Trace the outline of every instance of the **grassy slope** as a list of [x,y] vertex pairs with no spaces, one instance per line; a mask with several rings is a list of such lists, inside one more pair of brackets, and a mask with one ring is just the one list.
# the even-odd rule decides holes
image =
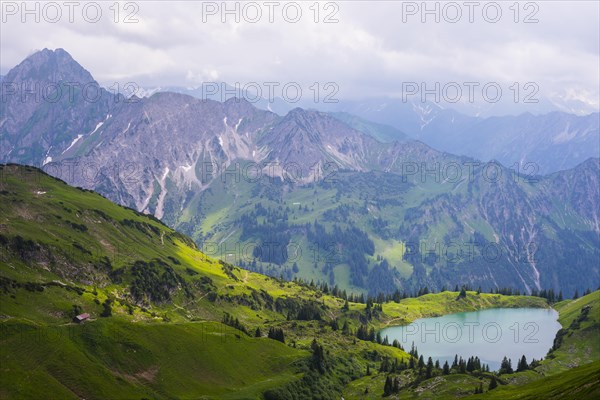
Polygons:
[[595,361],[566,371],[558,374],[542,378],[521,386],[513,386],[509,385],[499,387],[482,395],[473,396],[468,398],[500,399],[504,400],[513,399],[526,400],[549,399],[574,400],[597,399],[600,395],[600,361]]
[[[30,262],[16,257],[3,247],[0,276],[22,283],[29,282],[44,284],[55,281],[84,290],[81,295],[62,286],[46,286],[42,291],[14,288],[2,294],[0,303],[1,373],[0,398],[42,398],[44,393],[51,393],[57,398],[84,397],[88,398],[191,397],[200,394],[217,398],[256,398],[267,389],[298,377],[293,362],[307,357],[308,353],[268,339],[250,339],[238,331],[215,322],[197,323],[190,320],[221,320],[224,310],[234,310],[232,303],[217,306],[206,299],[202,290],[197,291],[191,305],[184,310],[180,305],[189,300],[178,292],[174,294],[173,303],[139,306],[126,298],[123,285],[113,284],[97,267],[102,257],[107,257],[115,268],[140,260],[177,258],[181,264],[173,266],[191,285],[198,281],[182,271],[188,267],[198,274],[194,278],[209,277],[218,291],[227,294],[236,290],[226,286],[234,282],[217,263],[190,247],[191,241],[150,218],[115,205],[96,194],[71,188],[63,183],[34,171],[5,167],[2,172],[1,199],[3,206],[0,233],[9,239],[16,233],[41,245],[47,250],[36,252]],[[82,326],[71,324],[69,312],[73,304],[92,314],[92,321]],[[113,305],[113,318],[98,318],[102,310],[101,304],[108,296],[118,299]],[[128,219],[156,228],[160,233],[124,226],[117,221]],[[235,274],[248,280],[248,286],[260,281],[262,277],[236,270]],[[248,307],[237,307],[241,318],[250,314]],[[70,222],[88,227],[85,232],[74,230]],[[279,284],[269,279],[263,287],[270,289]],[[302,289],[294,285],[289,294]],[[127,311],[127,306],[134,307],[131,316]],[[74,247],[77,242],[84,250]],[[284,316],[272,314],[282,320]]]
[[522,296],[506,296],[495,294],[480,293],[479,295],[474,291],[468,291],[465,299],[457,300],[459,292],[444,292],[437,294],[429,294],[414,298],[403,299],[400,303],[390,303],[384,304],[383,309],[389,319],[384,321],[384,325],[398,325],[407,324],[419,318],[434,317],[454,313],[469,311],[475,311],[488,308],[541,308],[548,307],[546,300],[538,297]]
[[296,350],[270,339],[251,339],[242,334],[238,340],[230,328],[214,322],[175,324],[133,324],[117,319],[110,318],[94,321],[82,326],[39,326],[12,320],[4,323],[0,356],[2,360],[2,372],[0,379],[2,398],[49,398],[72,398],[105,399],[128,398],[197,398],[200,394],[206,398],[256,398],[266,389],[287,382],[295,377],[289,364],[306,355],[304,351]]
[[559,321],[564,328],[569,328],[572,323],[581,313],[581,309],[585,306],[592,306],[587,320],[582,322],[578,329],[570,330],[568,334],[563,338],[563,342],[559,349],[553,352],[552,356],[545,360],[538,370],[542,373],[547,375],[568,370],[575,367],[589,363],[593,361],[600,360],[600,291],[596,291],[588,295],[581,297],[575,300],[566,300],[554,306],[559,312]]

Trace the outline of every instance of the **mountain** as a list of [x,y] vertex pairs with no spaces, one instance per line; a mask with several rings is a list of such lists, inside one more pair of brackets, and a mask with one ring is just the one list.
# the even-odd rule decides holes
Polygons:
[[[496,160],[525,173],[546,174],[574,167],[589,158],[600,156],[600,113],[568,113],[571,106],[577,108],[577,104],[557,106],[553,101],[546,99],[540,102],[535,115],[528,112],[514,115],[498,116],[490,115],[485,109],[475,112],[459,111],[428,101],[423,102],[412,99],[377,98],[363,101],[343,101],[319,104],[319,110],[328,112],[350,126],[383,142],[404,141],[408,137],[420,140],[437,149],[486,161]],[[235,97],[250,99],[255,107],[285,115],[295,106],[279,98],[269,101],[255,94],[220,82],[210,82],[195,88],[169,87],[146,90],[142,93],[148,96],[157,92],[172,92],[186,94],[201,99],[209,99],[222,102]],[[307,103],[307,108],[315,105]]]
[[0,111],[0,159],[5,160],[17,160],[28,163],[46,163],[61,156],[64,151],[76,143],[82,135],[93,133],[96,129],[124,99],[120,96],[111,95],[94,80],[89,72],[82,67],[63,49],[51,50],[45,49],[33,54],[13,69],[4,77],[2,87],[2,107]]
[[330,111],[343,112],[358,116],[364,119],[396,128],[413,138],[420,140],[437,149],[457,154],[461,154],[485,161],[497,160],[504,164],[529,173],[544,174],[574,167],[591,157],[598,157],[600,153],[600,114],[596,112],[582,116],[556,111],[538,115],[527,113],[518,115],[481,117],[466,115],[451,109],[443,108],[433,102],[405,101],[398,99],[375,99],[366,101],[342,102],[330,107]]
[[[119,399],[128,398],[289,399],[320,398],[381,398],[387,375],[400,376],[406,384],[402,393],[413,397],[424,390],[455,391],[457,380],[463,381],[461,398],[473,394],[464,390],[464,383],[490,385],[493,373],[480,371],[466,372],[454,367],[446,377],[438,367],[434,377],[426,378],[419,370],[416,357],[379,337],[361,337],[361,328],[372,332],[401,319],[407,322],[436,315],[500,307],[550,307],[546,299],[532,296],[508,296],[467,291],[462,299],[457,292],[430,293],[416,298],[367,299],[349,296],[335,288],[279,280],[244,270],[198,251],[193,241],[150,216],[119,206],[88,190],[71,187],[64,182],[29,166],[0,165],[0,200],[4,206],[0,221],[0,358],[3,362],[0,383],[3,398]],[[548,357],[527,372],[500,375],[501,392],[524,390],[549,383],[568,393],[578,388],[579,399],[598,392],[597,367],[600,292],[596,291],[580,298],[556,303],[562,328]],[[84,315],[85,323],[73,322],[76,315]]]
[[496,159],[505,165],[520,168],[526,173],[542,174],[571,168],[583,162],[590,157],[597,157],[600,153],[600,114],[596,113],[580,116],[558,112],[542,115],[522,114],[518,116],[490,117],[475,123],[467,129],[460,129],[440,135],[435,132],[433,128],[427,129],[418,137],[427,143],[450,152],[459,152],[484,160]]
[[[208,190],[196,196],[180,214],[175,226],[206,245],[211,244],[215,256],[226,257],[233,252],[234,260],[248,268],[278,276],[322,280],[354,290],[367,289],[372,293],[393,291],[398,286],[415,291],[424,286],[440,289],[467,282],[476,287],[516,287],[529,292],[551,287],[569,293],[598,281],[598,236],[597,221],[599,160],[593,159],[575,169],[530,182],[528,176],[514,175],[506,168],[500,169],[503,179],[493,182],[486,176],[487,166],[475,168],[471,178],[465,176],[454,182],[435,182],[435,177],[407,180],[405,176],[388,173],[340,171],[315,184],[296,186],[266,179],[256,182],[226,183],[215,181]],[[299,247],[302,251],[301,257],[283,253],[282,257],[273,256],[269,250],[269,242],[288,252]],[[573,191],[571,176],[581,177],[580,185]],[[246,255],[239,247],[256,249]],[[565,198],[569,190],[574,194]]]
[[[106,102],[87,102],[83,95],[65,103],[31,102],[21,110],[14,98],[2,112],[2,161],[43,165],[45,171],[74,185],[94,190],[121,204],[152,215],[191,237],[209,254],[269,275],[325,282],[356,293],[391,293],[398,289],[415,292],[425,286],[438,290],[465,284],[486,289],[511,287],[530,294],[550,288],[568,295],[586,289],[599,279],[599,170],[597,157],[568,170],[546,175],[440,152],[415,139],[381,143],[372,136],[374,129],[383,133],[382,127],[353,118],[297,108],[282,116],[257,108],[243,99],[232,98],[224,102],[203,100],[179,93],[160,92],[146,98],[107,97]],[[32,82],[49,82],[91,78],[66,52],[43,50],[10,71],[12,81],[31,75]],[[32,150],[26,145],[36,137],[39,142]],[[54,71],[46,78],[44,70]]]
[[[211,100],[221,102],[236,98],[243,99],[260,109],[270,111],[280,115],[284,115],[295,107],[279,97],[268,98],[269,88],[260,86],[253,83],[243,86],[238,83],[232,86],[224,82],[205,82],[198,86],[192,87],[169,86],[165,87],[145,88],[140,88],[139,93],[135,93],[141,97],[149,97],[155,93],[166,92],[185,94],[201,100]],[[249,89],[255,86],[258,91]],[[267,93],[267,97],[263,96]]]

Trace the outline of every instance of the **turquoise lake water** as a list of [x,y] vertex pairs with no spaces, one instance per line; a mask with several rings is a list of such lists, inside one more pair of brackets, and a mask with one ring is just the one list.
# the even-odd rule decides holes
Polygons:
[[551,309],[526,308],[510,309],[502,308],[446,315],[441,317],[419,319],[409,325],[388,327],[380,331],[383,338],[387,335],[390,343],[396,338],[408,352],[413,342],[426,361],[429,356],[443,364],[446,360],[451,364],[456,354],[466,359],[471,356],[478,356],[483,363],[489,364],[491,370],[497,370],[504,356],[510,357],[514,369],[523,354],[529,363],[534,358],[539,360],[544,357],[552,346],[556,333],[562,327],[558,322],[558,312]]

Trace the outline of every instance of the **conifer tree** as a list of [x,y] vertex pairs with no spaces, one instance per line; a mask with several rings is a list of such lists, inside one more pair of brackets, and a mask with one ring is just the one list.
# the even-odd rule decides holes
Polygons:
[[450,369],[447,361],[446,360],[443,366],[443,374],[445,375],[449,375],[450,371]]

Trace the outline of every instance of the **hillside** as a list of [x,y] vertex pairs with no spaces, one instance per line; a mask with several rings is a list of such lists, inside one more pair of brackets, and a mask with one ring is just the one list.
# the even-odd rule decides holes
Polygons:
[[[391,360],[406,364],[411,357],[401,348],[358,338],[361,325],[374,328],[426,316],[494,307],[548,307],[545,299],[525,296],[506,296],[469,292],[465,300],[457,301],[456,291],[386,302],[379,307],[344,300],[345,293],[327,288],[277,280],[215,260],[198,251],[192,241],[151,217],[113,204],[94,192],[74,188],[32,167],[0,166],[0,200],[4,209],[0,221],[0,321],[1,398],[38,398],[50,393],[61,398],[198,398],[199,393],[206,398],[338,398],[348,385],[360,384],[369,368],[375,371]],[[271,328],[283,329],[285,343],[266,337]],[[74,315],[89,312],[90,320],[81,324],[71,322]]]
[[[307,353],[268,339],[253,339],[220,323],[224,312],[236,308],[238,316],[250,315],[250,307],[234,305],[230,297],[235,290],[227,288],[227,284],[247,279],[246,291],[255,285],[262,285],[261,277],[235,270],[207,258],[195,250],[191,241],[152,218],[114,205],[97,194],[73,188],[32,168],[2,167],[1,193],[3,210],[0,241],[2,245],[1,291],[2,337],[2,398],[41,398],[49,390],[59,398],[79,398],[188,397],[198,392],[217,398],[241,398],[256,397],[265,390],[296,378],[298,373],[294,364],[306,357]],[[70,323],[74,313],[90,312],[92,321],[81,326]],[[101,318],[109,299],[112,317]],[[276,321],[278,313],[264,313]]]

